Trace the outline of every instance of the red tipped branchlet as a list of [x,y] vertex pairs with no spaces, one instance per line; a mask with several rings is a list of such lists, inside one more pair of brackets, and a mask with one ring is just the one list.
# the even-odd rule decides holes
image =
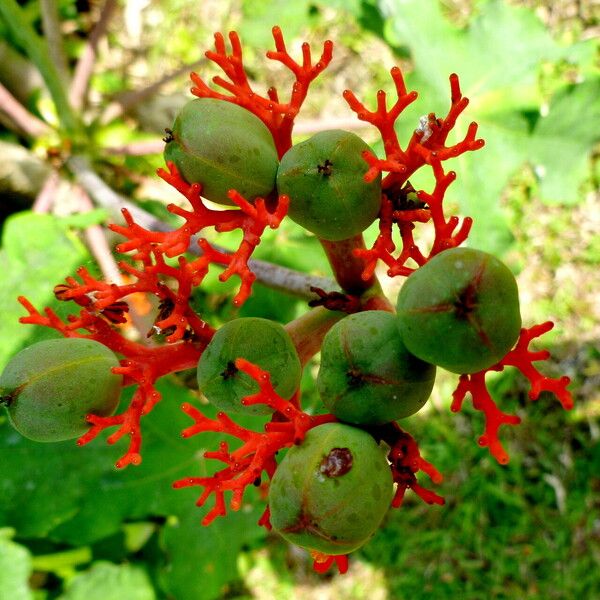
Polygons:
[[[380,132],[384,145],[386,159],[380,159],[370,152],[365,152],[363,156],[369,167],[364,179],[370,181],[383,172],[389,173],[382,181],[383,196],[380,217],[380,233],[372,248],[354,250],[355,255],[361,257],[365,263],[362,279],[369,280],[372,276],[378,260],[382,260],[388,267],[388,274],[407,276],[416,269],[405,264],[411,258],[418,268],[434,255],[445,249],[457,246],[467,238],[471,224],[471,218],[464,218],[461,224],[457,216],[445,217],[442,204],[446,190],[456,177],[455,172],[444,173],[441,163],[445,160],[481,148],[484,144],[483,140],[476,139],[477,125],[472,122],[464,139],[456,144],[446,147],[447,134],[454,128],[457,119],[467,106],[468,100],[461,95],[458,77],[454,74],[450,76],[451,96],[451,105],[446,118],[438,118],[432,113],[422,119],[405,150],[400,146],[394,126],[396,120],[405,108],[417,98],[417,92],[407,92],[401,70],[395,66],[391,71],[398,99],[388,111],[385,92],[380,90],[377,95],[377,110],[369,111],[349,89],[344,92],[344,96],[353,111],[357,113],[358,118],[374,125]],[[431,195],[423,191],[416,192],[408,181],[414,172],[427,164],[432,168],[437,183]],[[416,223],[428,223],[433,222],[435,236],[433,244],[428,252],[423,252],[417,245],[412,234]],[[392,237],[394,224],[398,227],[402,245],[400,253],[394,256],[396,245]]]
[[213,77],[213,82],[230,94],[219,92],[209,87],[201,77],[195,73],[190,74],[194,85],[191,91],[195,95],[202,98],[215,98],[231,102],[245,108],[260,118],[271,131],[280,159],[292,145],[291,135],[295,119],[306,97],[310,84],[328,65],[332,59],[333,43],[329,40],[324,43],[322,53],[317,62],[313,63],[310,45],[305,42],[302,46],[302,63],[295,61],[288,53],[280,27],[275,26],[272,30],[276,50],[267,52],[267,58],[280,62],[289,69],[295,78],[288,102],[280,101],[278,91],[273,87],[269,89],[266,96],[256,93],[253,89],[243,64],[242,48],[239,36],[234,32],[229,33],[229,41],[231,45],[231,53],[227,52],[224,36],[220,33],[215,33],[215,51],[206,51],[206,57],[220,67],[228,79],[219,76]]
[[[225,492],[231,492],[230,508],[235,511],[241,507],[245,489],[256,482],[260,482],[264,471],[270,480],[276,468],[275,454],[280,450],[302,442],[307,431],[319,425],[337,420],[331,415],[310,416],[299,408],[297,396],[288,401],[277,394],[272,386],[269,373],[244,359],[240,358],[235,361],[236,368],[246,373],[256,381],[260,388],[258,393],[247,397],[241,402],[245,405],[263,404],[275,410],[272,420],[266,424],[263,432],[252,431],[237,424],[223,412],[218,413],[216,420],[206,417],[200,410],[186,403],[181,408],[196,422],[181,434],[186,438],[204,432],[221,432],[242,440],[242,446],[230,452],[227,442],[221,442],[218,451],[206,452],[204,456],[224,462],[227,466],[210,477],[191,477],[182,479],[172,484],[176,488],[195,486],[203,487],[204,491],[196,503],[200,507],[214,494],[215,504],[202,521],[202,525],[208,525],[217,517],[226,515]],[[261,524],[268,527],[268,512],[261,519]]]
[[485,378],[489,371],[501,371],[507,366],[513,366],[520,370],[530,382],[529,399],[537,400],[541,392],[548,391],[555,395],[564,409],[569,410],[573,407],[573,398],[567,387],[571,381],[568,377],[550,378],[543,375],[533,366],[533,362],[546,360],[551,356],[547,350],[533,352],[528,348],[531,341],[549,331],[553,326],[553,322],[546,322],[529,328],[522,329],[516,345],[501,361],[485,370],[472,374],[460,376],[459,384],[453,394],[452,411],[459,412],[467,393],[471,394],[474,408],[484,413],[485,421],[485,429],[479,440],[480,446],[487,446],[491,454],[501,464],[508,464],[509,457],[498,437],[498,430],[502,424],[517,425],[522,421],[518,416],[505,413],[499,409],[486,387]]

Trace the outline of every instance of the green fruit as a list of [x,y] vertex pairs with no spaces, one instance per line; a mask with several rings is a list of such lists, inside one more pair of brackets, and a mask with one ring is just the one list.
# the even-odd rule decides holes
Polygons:
[[381,176],[366,184],[363,177],[369,167],[360,153],[372,150],[362,139],[352,133],[339,130],[331,130],[318,133],[307,140],[294,146],[283,156],[277,175],[277,188],[279,193],[290,196],[289,216],[293,220],[322,239],[336,241],[350,238],[364,231],[377,217],[381,202]]
[[414,356],[405,347],[398,329],[396,315],[383,311],[365,311],[348,316],[334,325],[324,338],[321,350],[321,364],[317,381],[318,390],[325,406],[340,420],[355,424],[368,425],[382,424],[414,414],[425,404],[431,393],[434,384],[436,368]]
[[517,284],[513,275],[507,266],[490,254],[470,248],[454,248],[442,252],[409,276],[400,292],[397,305],[400,330],[407,348],[418,357],[455,373],[474,373],[491,366],[504,357],[518,339],[521,325]]
[[259,391],[259,387],[255,380],[235,367],[235,359],[243,358],[269,372],[274,389],[282,397],[288,399],[292,396],[299,386],[302,369],[298,355],[291,339],[281,324],[262,318],[248,317],[233,320],[225,324],[217,331],[204,351],[198,364],[197,373],[199,389],[213,405],[225,412],[240,412],[248,414],[266,414],[273,411],[265,405],[243,406],[242,399]]
[[332,555],[346,554],[355,550],[366,542],[378,528],[386,513],[393,495],[392,474],[384,451],[367,432],[342,423],[329,423],[309,430],[302,444],[290,448],[274,474],[269,491],[270,521],[274,529],[290,542],[309,549]]
[[173,161],[187,183],[202,183],[202,196],[215,202],[227,205],[235,205],[226,194],[233,188],[250,201],[258,197],[266,197],[274,190],[278,163],[278,156],[272,136],[266,125],[251,112],[233,103],[216,99],[200,98],[188,102],[177,116],[164,151],[165,161]]
[[16,430],[27,438],[42,442],[56,442],[80,437],[90,429],[85,415],[111,416],[118,406],[122,377],[111,372],[111,368],[119,366],[119,361],[113,352],[97,341],[80,338],[62,338],[39,342],[23,350],[11,359],[0,377],[0,394],[3,403],[7,404],[10,421]]

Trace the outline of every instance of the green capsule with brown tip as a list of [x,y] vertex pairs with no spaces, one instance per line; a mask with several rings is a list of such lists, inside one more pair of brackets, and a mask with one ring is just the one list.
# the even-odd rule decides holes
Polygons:
[[346,317],[334,325],[326,335],[321,348],[321,362],[317,382],[318,391],[324,404],[336,417],[345,422],[362,425],[375,425],[389,422],[412,415],[423,407],[430,395],[434,384],[436,369],[434,365],[424,362],[408,351],[399,332],[396,315],[385,311],[364,311]]
[[262,404],[244,406],[242,401],[245,397],[258,393],[259,387],[255,380],[235,366],[235,359],[243,358],[269,372],[273,388],[282,398],[289,399],[299,387],[302,368],[296,349],[290,337],[281,324],[263,318],[253,317],[245,317],[233,320],[223,325],[215,334],[202,354],[197,367],[197,377],[199,389],[214,406],[223,411],[257,415],[271,413],[272,409]]
[[350,238],[364,231],[377,217],[381,203],[381,175],[366,183],[363,177],[369,168],[361,153],[372,150],[362,139],[353,133],[340,130],[329,130],[318,133],[307,140],[293,146],[282,158],[277,175],[277,189],[279,194],[287,194],[290,199],[288,214],[292,220],[324,240],[338,241]]
[[408,349],[419,358],[455,373],[474,373],[492,366],[504,357],[517,341],[521,326],[517,283],[512,273],[506,265],[492,255],[479,250],[468,248],[453,248],[440,253],[408,277],[399,294],[397,305],[397,313],[401,334]]
[[385,451],[370,434],[360,429],[340,423],[329,423],[310,429],[301,445],[290,448],[275,472],[269,490],[270,521],[274,529],[287,540],[302,547],[331,555],[348,554],[366,543],[379,527],[390,505],[393,494],[393,479]]
[[226,205],[235,205],[227,194],[232,189],[238,191],[248,202],[260,197],[266,198],[274,190],[277,170],[279,164],[277,152],[272,135],[266,125],[255,115],[242,107],[227,101],[209,98],[197,98],[187,103],[176,117],[173,127],[168,134],[164,155],[165,161],[174,163],[185,181],[202,185],[202,196],[214,202]]
[[79,437],[87,432],[90,426],[86,419],[88,413],[106,417],[114,414],[118,405],[122,383],[122,376],[112,373],[111,369],[120,365],[113,351],[97,341],[80,338],[62,338],[39,342],[24,349],[11,359],[0,376],[0,394],[2,403],[7,406],[9,419],[14,428],[25,437],[39,442],[57,442]]

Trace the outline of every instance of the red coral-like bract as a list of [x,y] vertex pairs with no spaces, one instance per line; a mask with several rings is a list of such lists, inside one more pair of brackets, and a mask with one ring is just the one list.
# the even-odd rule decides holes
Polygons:
[[[364,151],[363,156],[369,167],[364,177],[365,181],[371,181],[382,172],[389,172],[382,182],[383,194],[379,225],[380,233],[372,248],[355,250],[354,254],[364,259],[365,265],[362,277],[366,282],[372,275],[380,258],[388,267],[388,276],[402,275],[407,276],[416,269],[405,264],[411,258],[419,267],[436,254],[445,249],[458,246],[467,238],[472,222],[469,216],[462,221],[456,216],[445,218],[442,205],[446,190],[457,176],[453,171],[444,173],[441,163],[445,160],[482,147],[485,141],[476,138],[477,124],[471,123],[463,140],[454,145],[446,146],[447,136],[454,127],[458,117],[468,105],[468,99],[462,96],[457,74],[450,75],[451,105],[448,114],[444,119],[437,119],[433,113],[422,119],[422,126],[415,131],[405,150],[401,148],[394,126],[395,122],[406,107],[416,100],[417,92],[407,92],[401,70],[395,66],[390,72],[396,88],[397,100],[388,111],[385,91],[380,90],[377,94],[377,109],[370,112],[349,89],[344,92],[344,97],[359,119],[370,123],[378,129],[382,138],[386,157],[382,160],[369,151]],[[408,181],[414,172],[426,164],[432,168],[436,183],[432,195],[420,190],[414,194],[420,206],[413,206],[406,202],[409,193],[414,192]],[[414,223],[425,223],[433,221],[435,237],[432,247],[426,254],[420,250],[413,238]],[[393,256],[396,246],[392,238],[393,224],[398,226],[403,247],[398,256]]]
[[[172,487],[179,488],[197,486],[203,487],[204,491],[197,501],[197,506],[202,506],[212,494],[215,498],[215,504],[202,521],[202,525],[208,525],[217,517],[226,515],[225,491],[233,492],[229,507],[233,510],[239,510],[246,487],[261,478],[263,470],[271,480],[277,465],[274,455],[280,450],[302,442],[308,430],[319,425],[337,420],[333,415],[310,416],[297,407],[297,401],[284,399],[275,392],[268,372],[242,358],[238,358],[235,362],[236,367],[254,379],[259,387],[259,392],[243,399],[242,403],[247,406],[261,404],[268,406],[275,411],[273,420],[266,424],[264,432],[256,432],[239,426],[223,412],[219,412],[216,419],[209,419],[198,409],[187,403],[181,407],[196,422],[181,434],[186,438],[202,432],[222,432],[233,436],[244,442],[237,450],[230,451],[227,442],[221,442],[218,452],[205,452],[204,457],[221,461],[228,466],[209,477],[191,477],[182,479],[174,483]],[[264,516],[261,523],[266,526],[269,518]]]
[[324,43],[322,53],[318,61],[313,64],[310,46],[306,41],[302,46],[302,63],[296,62],[287,51],[281,30],[277,26],[272,29],[276,50],[267,52],[266,56],[270,59],[278,61],[290,70],[295,78],[288,102],[281,102],[276,88],[270,88],[264,97],[253,90],[243,64],[242,47],[237,33],[229,32],[229,39],[231,46],[231,53],[227,52],[224,36],[220,33],[215,33],[215,51],[207,51],[205,56],[219,66],[230,81],[220,76],[213,77],[213,82],[231,95],[221,93],[209,87],[199,75],[192,73],[191,78],[195,86],[191,90],[194,96],[221,99],[244,107],[262,120],[271,132],[280,159],[292,145],[291,135],[295,119],[306,97],[310,83],[328,66],[332,58],[333,44],[329,39]]
[[502,424],[517,425],[522,420],[517,416],[502,412],[495,403],[486,387],[485,376],[489,371],[501,371],[507,366],[513,366],[520,370],[529,380],[531,387],[529,394],[530,400],[537,400],[541,392],[549,391],[557,397],[564,409],[569,410],[573,408],[573,398],[567,387],[571,381],[568,377],[550,378],[543,375],[533,366],[533,362],[547,360],[551,354],[545,350],[533,352],[528,347],[532,340],[549,331],[553,326],[553,322],[547,322],[522,330],[516,345],[507,355],[496,364],[482,371],[472,374],[464,374],[460,376],[459,383],[453,394],[452,411],[458,412],[467,393],[471,394],[474,408],[485,413],[485,432],[479,439],[479,445],[488,447],[491,454],[501,464],[507,464],[510,458],[498,438],[498,430]]

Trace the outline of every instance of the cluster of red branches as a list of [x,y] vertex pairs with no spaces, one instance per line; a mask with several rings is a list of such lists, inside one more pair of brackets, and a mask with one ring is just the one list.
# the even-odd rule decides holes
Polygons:
[[[249,202],[234,190],[228,195],[238,208],[215,210],[203,203],[201,184],[184,182],[171,162],[158,174],[188,199],[189,211],[171,204],[167,209],[184,220],[174,231],[162,232],[144,229],[123,209],[125,224],[110,227],[126,239],[117,250],[130,253],[137,266],[123,260],[119,265],[128,281],[121,285],[106,283],[83,268],[54,289],[58,300],[75,302],[81,309],[64,321],[50,308],[41,313],[24,298],[19,299],[29,314],[20,322],[52,327],[65,336],[95,339],[123,357],[115,372],[123,375],[123,384],[137,386],[129,407],[121,414],[109,417],[87,416],[92,428],[77,441],[85,445],[106,428],[117,427],[108,440],[110,444],[129,435],[129,447],[116,465],[140,464],[141,420],[161,398],[154,385],[160,376],[195,366],[215,330],[189,306],[193,289],[201,284],[211,265],[223,266],[222,281],[236,274],[242,283],[233,303],[240,305],[248,298],[255,277],[247,264],[266,227],[277,228],[287,211],[288,197]],[[348,89],[343,95],[358,118],[377,126],[384,144],[385,159],[366,152],[363,156],[369,168],[364,178],[371,181],[383,171],[380,233],[373,247],[353,250],[365,263],[352,277],[371,282],[378,259],[387,264],[389,275],[407,276],[439,251],[462,244],[470,231],[471,218],[445,217],[443,203],[446,190],[457,175],[443,170],[442,161],[482,147],[483,141],[476,138],[477,124],[471,123],[462,142],[446,146],[448,135],[469,101],[462,96],[457,75],[450,76],[451,105],[446,118],[424,117],[404,150],[400,145],[393,125],[403,110],[417,98],[416,92],[407,92],[400,69],[390,71],[398,98],[388,110],[385,91],[378,91],[376,111],[369,111]],[[225,493],[231,494],[230,509],[239,510],[247,485],[260,485],[264,474],[270,479],[276,468],[276,451],[302,442],[308,429],[336,419],[331,415],[311,416],[301,410],[298,394],[288,401],[275,394],[268,373],[240,358],[234,364],[257,382],[260,390],[243,401],[246,405],[263,404],[273,408],[273,417],[259,433],[240,426],[222,412],[213,420],[188,403],[182,409],[196,422],[182,433],[185,438],[208,430],[236,437],[242,445],[232,450],[225,441],[204,456],[222,462],[226,466],[209,477],[191,477],[175,482],[174,488],[198,486],[204,489],[196,504],[202,505],[213,496],[215,504],[202,521],[205,525],[226,513]],[[222,34],[215,34],[215,50],[205,55],[221,68],[227,79],[217,76],[212,81],[227,93],[212,89],[196,74],[192,74],[194,95],[225,100],[240,105],[260,118],[271,131],[280,157],[290,148],[293,124],[313,80],[328,66],[332,56],[332,42],[326,41],[320,58],[314,65],[308,44],[302,45],[302,63],[296,62],[287,52],[281,31],[276,27],[272,30],[276,49],[266,56],[286,66],[295,78],[288,101],[283,103],[274,87],[265,96],[254,92],[243,65],[241,44],[236,33],[230,33],[231,54],[227,51]],[[479,439],[502,464],[508,459],[497,437],[500,424],[518,424],[518,417],[503,413],[492,400],[485,384],[486,373],[515,365],[530,380],[532,400],[545,390],[555,393],[565,408],[572,407],[567,378],[551,379],[542,376],[531,363],[549,358],[547,351],[531,352],[528,343],[552,327],[548,323],[523,330],[516,346],[497,364],[479,373],[461,376],[451,409],[458,411],[468,391],[476,409],[483,411],[486,419],[485,434]],[[443,498],[418,484],[415,473],[423,470],[435,484],[441,482],[441,474],[421,456],[415,440],[394,422],[372,432],[391,446],[388,458],[397,490],[391,505],[399,507],[409,487],[427,503],[443,504]],[[132,341],[126,332],[132,299],[140,294],[153,300],[157,316],[147,337],[162,336],[161,343]],[[209,227],[218,232],[240,230],[243,237],[236,252],[228,253],[196,236]],[[347,312],[361,310],[360,298],[316,289],[319,297],[313,304]],[[408,180],[416,170],[426,165],[432,168],[436,183],[432,193],[414,190]],[[418,248],[412,233],[416,224],[432,222],[436,238],[427,253]],[[323,572],[335,563],[342,573],[347,569],[347,557],[313,554],[315,571]],[[392,234],[393,226],[398,226],[402,247],[398,255]],[[268,508],[259,523],[270,528]],[[195,246],[198,256],[185,254]],[[412,259],[416,267],[405,264]]]

